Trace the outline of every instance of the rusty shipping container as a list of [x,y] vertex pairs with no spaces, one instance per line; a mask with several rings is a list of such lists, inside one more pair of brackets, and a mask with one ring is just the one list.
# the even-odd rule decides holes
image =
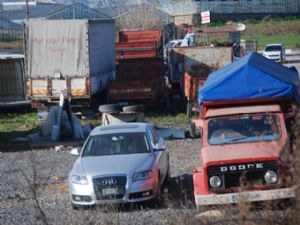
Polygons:
[[198,90],[202,87],[209,73],[215,70],[224,66],[232,61],[232,47],[201,47],[197,46],[195,47],[181,47],[173,48],[169,49],[168,67],[171,84],[173,88],[173,93],[182,93],[187,99],[187,115],[190,116],[192,108],[196,102]]
[[126,31],[122,31],[118,33],[118,41],[116,44],[116,54],[117,64],[119,60],[126,59],[150,58],[162,57],[162,31],[158,29],[153,30],[148,30]]
[[163,74],[163,63],[162,59],[154,58],[150,58],[146,59],[130,59],[120,60],[119,68],[117,72],[117,76],[116,80],[109,82],[107,90],[107,98],[108,102],[127,101],[137,103],[135,102],[139,102],[153,105],[161,100],[166,99],[167,95],[167,86],[166,86]]

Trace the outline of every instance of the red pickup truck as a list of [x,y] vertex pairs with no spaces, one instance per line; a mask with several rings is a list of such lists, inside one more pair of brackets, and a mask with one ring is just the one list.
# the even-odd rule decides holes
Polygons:
[[295,112],[293,105],[299,104],[299,81],[298,74],[295,70],[284,67],[276,63],[254,54],[231,64],[209,75],[208,79],[199,93],[200,117],[193,122],[200,128],[202,139],[202,147],[200,151],[200,162],[193,176],[194,195],[197,208],[206,205],[210,205],[234,203],[241,201],[253,202],[280,199],[289,199],[295,197],[290,161],[292,157],[291,133],[291,124],[294,118]]
[[200,164],[193,176],[196,206],[232,203],[236,203],[240,200],[251,201],[258,201],[289,198],[294,197],[294,189],[291,182],[289,163],[291,152],[290,143],[285,119],[287,115],[283,110],[279,100],[277,101],[273,99],[272,101],[252,102],[242,101],[229,104],[225,102],[221,102],[217,105],[211,102],[204,102],[202,106],[205,113],[202,114],[202,118],[196,121],[197,125],[201,127],[202,133],[202,148],[200,154]]

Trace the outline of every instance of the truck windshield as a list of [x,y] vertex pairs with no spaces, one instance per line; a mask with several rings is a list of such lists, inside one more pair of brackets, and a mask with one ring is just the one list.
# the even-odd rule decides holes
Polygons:
[[91,136],[87,143],[82,156],[84,157],[91,156],[97,156],[114,155],[127,154],[146,153],[150,151],[146,137],[145,133],[116,133],[112,134],[107,134]]
[[209,120],[208,125],[208,140],[209,144],[219,144],[238,143],[245,142],[266,141],[277,140],[280,136],[280,132],[278,118],[275,114],[266,114],[262,115],[252,115],[233,117],[229,117],[213,119]]

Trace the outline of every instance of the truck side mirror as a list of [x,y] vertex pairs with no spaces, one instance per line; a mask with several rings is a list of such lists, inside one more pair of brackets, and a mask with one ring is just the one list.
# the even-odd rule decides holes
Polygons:
[[195,124],[195,127],[199,127],[203,128],[203,120],[201,119],[196,119],[191,121]]

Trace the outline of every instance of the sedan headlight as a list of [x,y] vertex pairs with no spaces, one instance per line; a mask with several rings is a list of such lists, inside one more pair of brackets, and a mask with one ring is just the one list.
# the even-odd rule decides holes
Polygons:
[[271,170],[269,170],[265,173],[264,178],[267,184],[273,184],[277,182],[278,180],[278,176],[276,172]]
[[220,177],[216,176],[211,176],[213,177],[210,177],[209,181],[212,188],[219,188],[221,186],[222,182]]
[[80,184],[84,185],[88,184],[88,181],[86,176],[72,175],[71,182],[75,184]]
[[133,177],[132,178],[133,181],[142,180],[149,179],[153,177],[153,172],[152,170],[148,170],[146,171],[142,171],[134,173]]

